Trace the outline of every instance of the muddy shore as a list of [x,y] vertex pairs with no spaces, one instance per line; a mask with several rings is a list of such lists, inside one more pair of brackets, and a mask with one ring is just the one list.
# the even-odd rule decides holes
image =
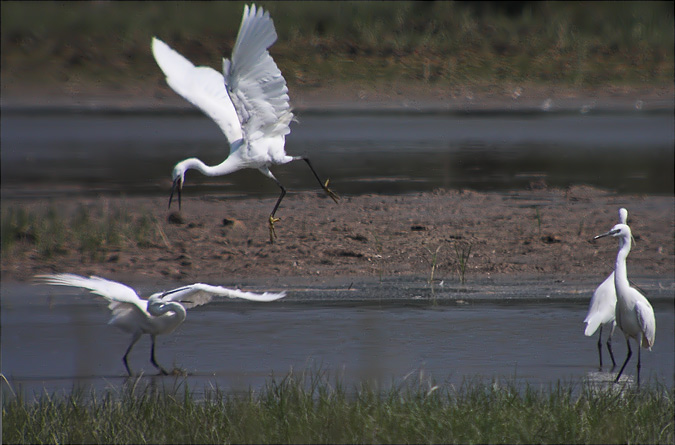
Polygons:
[[569,189],[536,189],[497,193],[439,190],[432,192],[393,196],[381,195],[343,196],[338,205],[323,193],[289,191],[277,214],[277,242],[270,243],[267,219],[276,198],[252,199],[227,199],[221,196],[184,196],[180,218],[166,210],[166,199],[143,197],[58,198],[49,202],[6,200],[2,206],[20,206],[39,215],[50,205],[66,216],[80,207],[122,209],[131,216],[150,213],[156,217],[155,242],[141,247],[129,241],[122,247],[106,249],[99,261],[91,261],[74,246],[51,258],[43,258],[30,246],[15,246],[13,254],[2,256],[2,279],[24,281],[37,273],[64,272],[101,276],[122,280],[128,278],[158,282],[169,280],[185,282],[203,281],[217,283],[277,277],[313,277],[320,280],[341,277],[428,277],[434,265],[434,279],[459,283],[462,254],[467,255],[465,273],[466,282],[487,277],[516,276],[540,277],[544,280],[601,279],[611,272],[617,246],[615,240],[605,239],[591,243],[592,236],[608,231],[616,222],[619,207],[627,207],[636,243],[629,257],[630,276],[673,278],[675,261],[673,197],[619,195],[590,187],[574,187]]
[[[576,278],[601,279],[612,271],[617,246],[614,240],[591,241],[592,237],[610,229],[616,222],[619,207],[627,207],[636,242],[629,258],[629,275],[672,278],[675,274],[675,199],[671,196],[622,195],[582,185],[563,190],[533,184],[533,188],[497,193],[449,190],[395,196],[381,195],[343,196],[338,205],[323,193],[289,191],[278,212],[277,241],[271,245],[266,221],[277,197],[232,199],[218,194],[204,196],[185,194],[180,224],[170,221],[165,197],[86,197],[74,191],[71,196],[39,201],[3,195],[3,210],[15,206],[43,215],[49,207],[58,208],[65,218],[80,206],[123,210],[133,217],[151,213],[157,221],[155,241],[142,247],[127,241],[124,246],[107,248],[98,261],[90,261],[74,245],[52,258],[43,258],[31,245],[20,245],[2,256],[2,279],[24,281],[36,273],[59,272],[100,275],[114,279],[133,277],[137,279],[224,282],[265,277],[366,277],[429,276],[433,264],[435,279],[459,282],[462,252],[467,253],[465,280],[499,276],[539,276],[547,280]],[[440,91],[433,98],[428,88],[390,90],[386,93],[350,90],[323,92],[307,90],[296,93],[293,105],[302,111],[320,106],[325,110],[365,107],[373,109],[404,109],[405,104],[423,110],[536,109],[550,97],[553,104],[571,111],[586,103],[616,111],[636,110],[637,103],[643,110],[673,108],[673,88],[605,89],[591,92],[525,87],[517,97],[504,89],[473,96],[466,92]],[[143,92],[123,91],[114,98],[110,92],[43,95],[34,90],[31,94],[8,94],[3,87],[2,110],[94,109],[151,110],[193,107],[166,88]],[[331,185],[340,194],[340,183]]]

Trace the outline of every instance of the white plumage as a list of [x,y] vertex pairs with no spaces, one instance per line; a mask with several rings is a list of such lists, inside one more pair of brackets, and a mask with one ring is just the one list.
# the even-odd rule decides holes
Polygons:
[[230,145],[229,155],[223,162],[215,166],[209,166],[196,158],[188,158],[175,165],[172,175],[173,184],[169,203],[170,207],[174,191],[178,192],[179,209],[181,205],[181,194],[185,173],[189,169],[196,169],[207,176],[222,176],[244,168],[255,168],[275,182],[281,188],[281,193],[269,217],[270,241],[274,241],[276,234],[274,228],[275,214],[286,191],[269,169],[273,165],[283,164],[296,160],[305,160],[324,191],[337,203],[338,197],[318,176],[308,158],[287,155],[285,151],[285,136],[290,133],[290,124],[293,119],[286,82],[281,72],[267,50],[278,38],[268,11],[247,5],[244,9],[241,25],[232,54],[231,60],[223,59],[223,74],[209,67],[195,67],[192,63],[159,39],[153,38],[152,49],[155,59],[166,76],[166,80],[171,88],[214,120],[224,133]]
[[108,306],[112,313],[109,323],[110,324],[132,334],[132,339],[122,360],[128,373],[132,374],[126,359],[134,345],[144,333],[150,335],[152,340],[151,363],[164,374],[168,372],[155,361],[155,335],[172,333],[186,319],[186,309],[206,304],[212,301],[214,297],[238,298],[262,302],[270,302],[284,297],[286,292],[259,294],[200,283],[185,286],[151,295],[147,300],[141,299],[135,290],[121,283],[94,276],[88,277],[65,273],[63,274],[36,275],[37,281],[44,284],[77,287],[83,288],[103,297],[109,302]]
[[617,224],[609,232],[595,237],[597,239],[608,236],[617,237],[620,243],[615,265],[614,278],[617,299],[615,315],[617,324],[625,335],[628,351],[627,356],[616,379],[617,383],[632,354],[630,343],[630,338],[635,339],[638,345],[637,382],[639,387],[640,378],[641,356],[640,352],[642,348],[651,350],[655,340],[655,317],[653,309],[648,300],[637,290],[631,287],[628,280],[626,260],[631,248],[631,231],[629,226],[624,224]]
[[[596,289],[590,301],[587,315],[584,321],[586,324],[584,335],[591,336],[599,329],[598,344],[599,364],[602,369],[602,329],[604,325],[611,324],[611,329],[606,344],[613,366],[616,366],[611,345],[612,336],[616,326],[615,315],[616,300],[617,300],[614,281],[614,272],[612,272]],[[628,211],[624,208],[619,208],[619,223],[623,224],[627,224]]]
[[614,272],[612,272],[595,290],[591,299],[588,313],[584,321],[586,323],[585,336],[592,336],[597,330],[601,326],[606,324],[613,323],[612,332],[615,325],[615,316],[616,296],[614,280]]

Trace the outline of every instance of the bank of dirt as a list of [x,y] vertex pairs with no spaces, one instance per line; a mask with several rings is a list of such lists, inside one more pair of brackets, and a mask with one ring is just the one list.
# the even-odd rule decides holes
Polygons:
[[278,210],[277,241],[270,244],[267,220],[276,198],[231,199],[217,195],[201,196],[185,193],[180,218],[169,218],[165,197],[56,198],[49,201],[5,200],[3,210],[19,207],[34,214],[45,214],[49,208],[57,209],[64,221],[81,208],[102,209],[106,215],[120,209],[131,218],[153,215],[155,220],[150,241],[139,244],[129,239],[117,246],[104,246],[95,261],[73,243],[46,259],[28,240],[19,240],[2,257],[2,279],[24,281],[38,273],[65,272],[119,279],[126,278],[218,283],[276,277],[315,277],[319,280],[342,277],[364,277],[429,276],[433,265],[435,279],[458,282],[462,256],[467,254],[465,276],[468,281],[489,276],[541,276],[543,280],[589,278],[603,279],[612,269],[618,242],[608,238],[592,242],[593,236],[606,232],[617,222],[619,207],[627,207],[635,243],[628,260],[630,276],[673,277],[675,261],[673,197],[619,195],[586,186],[567,189],[537,189],[495,193],[438,190],[434,192],[392,196],[384,195],[343,196],[337,205],[324,194],[311,192],[289,193]]

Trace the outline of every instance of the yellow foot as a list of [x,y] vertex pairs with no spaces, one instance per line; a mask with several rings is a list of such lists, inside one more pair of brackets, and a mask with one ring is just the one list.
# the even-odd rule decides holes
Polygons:
[[323,186],[324,191],[332,198],[335,203],[338,203],[339,198],[340,199],[338,195],[328,188],[329,180],[328,178]]
[[274,241],[277,237],[274,226],[274,223],[279,221],[280,219],[279,218],[275,218],[271,215],[270,215],[268,224],[269,226],[270,239],[270,243],[274,243]]
[[169,375],[178,376],[188,376],[188,374],[186,370],[180,368],[174,367],[172,371],[171,371]]

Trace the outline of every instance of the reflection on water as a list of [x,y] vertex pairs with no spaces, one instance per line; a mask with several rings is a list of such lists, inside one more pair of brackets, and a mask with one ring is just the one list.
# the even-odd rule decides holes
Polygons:
[[[300,123],[294,123],[287,139],[287,150],[290,154],[311,156],[318,170],[343,194],[378,193],[394,194],[443,188],[467,188],[479,190],[517,190],[536,182],[561,187],[576,184],[589,184],[621,192],[668,194],[673,193],[673,114],[667,112],[621,114],[422,114],[312,114],[300,116]],[[215,124],[201,114],[2,114],[2,158],[3,196],[53,194],[55,187],[86,186],[95,192],[110,191],[131,194],[166,194],[170,183],[170,173],[175,162],[190,156],[199,157],[208,164],[220,163],[229,150],[225,138]],[[187,194],[207,191],[229,194],[277,195],[277,186],[256,172],[248,170],[219,178],[209,178],[193,172],[188,174]],[[274,167],[275,175],[291,190],[315,190],[315,179],[303,163]]]
[[[172,334],[157,338],[157,360],[167,368],[178,367],[188,372],[187,383],[195,390],[213,387],[235,391],[261,387],[270,376],[282,377],[291,370],[321,369],[342,380],[348,388],[359,382],[369,381],[384,385],[403,379],[408,373],[422,371],[440,384],[460,384],[465,380],[518,379],[535,385],[586,379],[594,382],[608,380],[614,375],[607,366],[598,374],[596,339],[583,336],[583,323],[588,303],[587,299],[554,300],[521,298],[516,295],[492,295],[491,299],[474,301],[461,294],[462,301],[444,299],[434,306],[428,298],[403,297],[386,300],[377,298],[379,283],[358,283],[358,298],[347,301],[314,297],[322,292],[291,290],[287,299],[265,305],[233,300],[192,309],[183,325]],[[3,286],[2,311],[2,372],[14,386],[29,394],[43,391],[70,391],[75,384],[99,389],[118,388],[126,381],[122,358],[131,336],[106,324],[110,313],[102,300],[73,290],[20,285]],[[656,344],[651,352],[642,351],[642,375],[672,385],[674,374],[674,310],[671,289],[652,297],[657,323]],[[146,335],[130,353],[130,366],[136,373],[157,374],[149,361],[150,341]],[[614,352],[618,362],[622,362],[627,350],[619,329],[614,336]],[[635,356],[624,371],[628,378],[635,374]],[[176,377],[157,378],[169,387]]]

